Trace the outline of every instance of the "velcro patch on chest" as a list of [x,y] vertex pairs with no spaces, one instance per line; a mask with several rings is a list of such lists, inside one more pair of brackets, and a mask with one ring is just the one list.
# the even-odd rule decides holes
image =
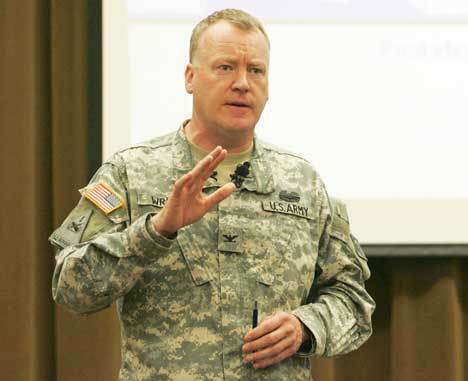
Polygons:
[[152,205],[157,206],[155,207],[163,208],[165,205],[168,199],[168,197],[160,197],[152,196]]
[[100,182],[91,187],[87,189],[83,192],[83,196],[90,201],[102,211],[107,215],[108,214],[115,210],[125,206],[124,202],[110,186],[104,182]]
[[232,228],[221,228],[218,234],[218,250],[223,251],[237,253],[243,253],[243,233],[242,229],[236,228],[230,227]]
[[293,203],[282,201],[262,201],[262,208],[266,211],[280,213],[292,215],[304,218],[311,220],[313,219],[311,212],[308,207],[297,203]]
[[138,194],[138,204],[141,205],[151,205],[159,208],[163,208],[167,202],[168,198],[166,195],[152,195],[145,193],[141,194]]

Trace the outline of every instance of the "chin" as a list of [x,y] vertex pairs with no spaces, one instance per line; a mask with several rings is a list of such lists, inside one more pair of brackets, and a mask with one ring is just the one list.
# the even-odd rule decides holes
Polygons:
[[224,128],[223,129],[230,132],[235,133],[245,133],[250,132],[254,130],[256,124],[252,121],[242,120],[237,120],[233,121],[229,121],[225,123],[222,124]]

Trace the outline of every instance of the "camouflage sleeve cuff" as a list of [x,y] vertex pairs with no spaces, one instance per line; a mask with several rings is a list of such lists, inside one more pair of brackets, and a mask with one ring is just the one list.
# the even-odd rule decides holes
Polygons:
[[297,356],[302,357],[308,357],[312,354],[314,353],[316,346],[316,341],[312,333],[311,332],[304,323],[303,324],[301,320],[301,323],[307,337],[306,341],[302,343],[300,347],[296,353]]
[[154,241],[165,247],[169,248],[172,244],[177,236],[177,232],[173,238],[168,238],[157,232],[154,226],[151,222],[151,218],[156,214],[152,213],[151,213],[147,215],[146,224],[146,228],[148,233]]
[[313,355],[320,356],[324,354],[325,350],[325,328],[322,321],[320,317],[316,315],[314,311],[311,311],[311,305],[306,305],[298,308],[292,312],[304,325],[308,330],[311,335],[311,344],[308,349],[303,345],[296,354],[303,357],[308,357]]
[[128,244],[128,248],[132,253],[134,255],[142,257],[151,257],[156,253],[167,252],[174,241],[160,235],[154,231],[154,235],[148,231],[148,226],[147,222],[151,215],[151,213],[142,216],[133,223],[127,230]]

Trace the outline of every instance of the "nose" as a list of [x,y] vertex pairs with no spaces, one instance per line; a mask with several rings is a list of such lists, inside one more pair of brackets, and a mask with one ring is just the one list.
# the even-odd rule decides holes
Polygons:
[[248,79],[248,75],[247,70],[242,68],[242,69],[237,70],[235,74],[235,77],[232,84],[232,89],[235,91],[243,92],[244,93],[250,90],[250,87]]

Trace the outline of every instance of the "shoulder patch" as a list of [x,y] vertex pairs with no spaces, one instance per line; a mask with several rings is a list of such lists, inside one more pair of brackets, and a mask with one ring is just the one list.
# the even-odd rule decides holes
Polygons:
[[341,200],[337,198],[330,198],[331,204],[333,209],[335,213],[349,223],[349,219],[346,204]]
[[55,245],[63,248],[72,245],[78,244],[81,240],[84,231],[91,217],[93,210],[89,209],[79,216],[63,225],[53,232],[49,239]]
[[332,220],[330,235],[331,235],[345,242],[349,242],[350,233],[350,229],[348,221],[347,221],[338,215],[335,215]]
[[103,182],[99,182],[93,186],[88,188],[83,191],[83,196],[90,201],[107,215],[108,214],[115,210],[125,206],[124,202],[112,189],[109,185]]

